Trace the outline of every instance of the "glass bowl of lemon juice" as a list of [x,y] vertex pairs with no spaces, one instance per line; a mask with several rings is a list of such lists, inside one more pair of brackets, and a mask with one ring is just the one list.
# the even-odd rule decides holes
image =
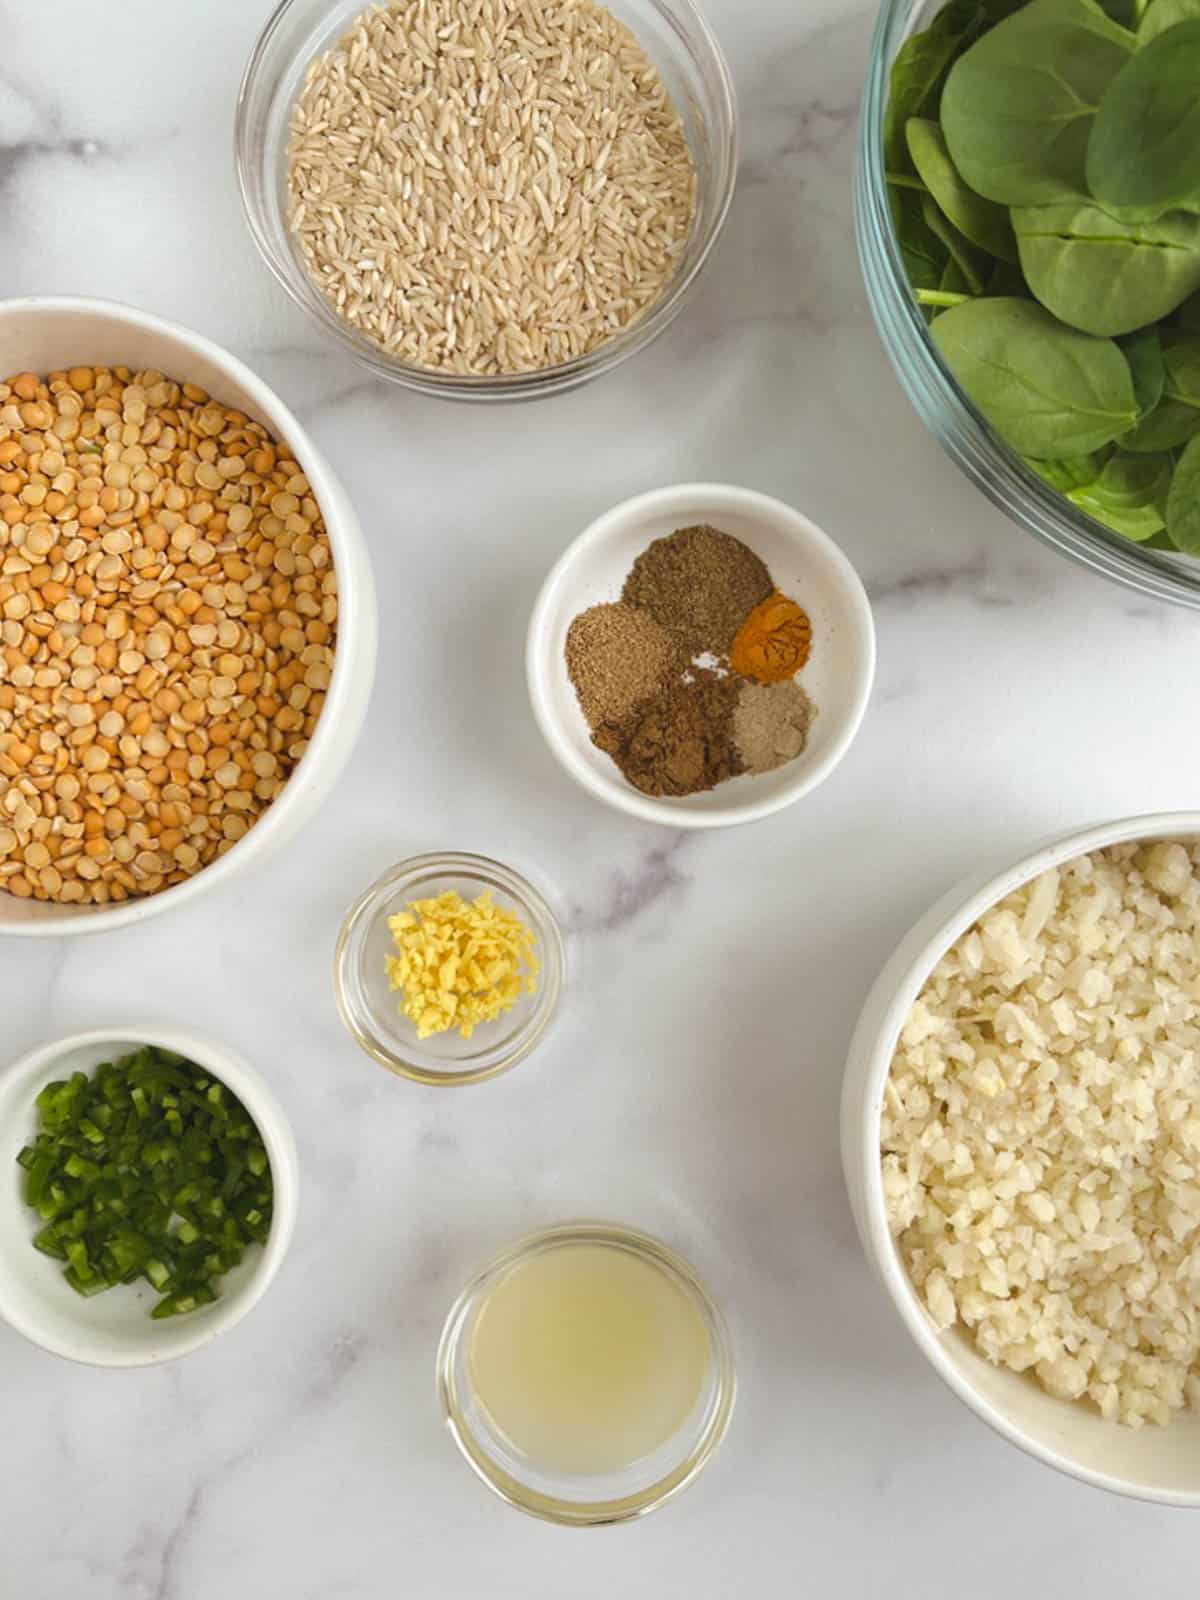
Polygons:
[[549,1520],[578,1525],[623,1521],[656,1509],[694,1480],[722,1441],[732,1415],[736,1385],[729,1337],[719,1309],[695,1270],[662,1241],[618,1224],[575,1221],[520,1239],[489,1263],[464,1290],[448,1316],[438,1356],[438,1384],[448,1425],[466,1460],[489,1487],[515,1507]]

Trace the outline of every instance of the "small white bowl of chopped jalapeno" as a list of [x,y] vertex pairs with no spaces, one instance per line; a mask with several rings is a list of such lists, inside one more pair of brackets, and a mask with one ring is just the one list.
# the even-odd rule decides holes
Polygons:
[[78,1034],[42,1045],[0,1074],[0,1318],[41,1348],[74,1361],[105,1367],[134,1367],[170,1360],[199,1348],[240,1321],[267,1290],[289,1246],[296,1215],[298,1173],[294,1139],[274,1094],[236,1053],[174,1028],[132,1026]]

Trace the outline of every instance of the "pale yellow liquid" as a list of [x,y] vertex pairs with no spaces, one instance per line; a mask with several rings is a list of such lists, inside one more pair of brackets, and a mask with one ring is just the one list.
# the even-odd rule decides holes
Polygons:
[[544,1251],[511,1268],[484,1302],[473,1330],[468,1358],[475,1392],[497,1430],[530,1461],[548,1469],[585,1474],[615,1471],[650,1455],[679,1431],[698,1401],[713,1356],[706,1328],[693,1302],[663,1269],[618,1247],[600,1243],[564,1245]]

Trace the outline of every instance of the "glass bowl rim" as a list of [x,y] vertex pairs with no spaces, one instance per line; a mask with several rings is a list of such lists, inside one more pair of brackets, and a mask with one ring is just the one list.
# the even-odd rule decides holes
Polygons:
[[991,429],[951,375],[938,352],[908,287],[889,210],[883,153],[883,126],[895,53],[906,37],[905,23],[926,11],[924,0],[881,0],[872,39],[861,111],[855,185],[855,233],[868,302],[882,342],[908,400],[922,422],[956,465],[999,510],[1045,545],[1100,576],[1148,596],[1190,609],[1200,609],[1200,560],[1139,545],[1093,519],[1046,483]]
[[[368,1056],[396,1075],[426,1086],[441,1087],[467,1086],[501,1076],[527,1057],[543,1039],[556,1015],[566,981],[566,953],[559,921],[543,895],[523,874],[497,860],[472,852],[430,852],[405,858],[374,879],[351,904],[340,925],[334,953],[334,989],[338,1013],[345,1028]],[[356,939],[374,915],[382,900],[419,879],[434,876],[475,878],[488,888],[514,900],[538,939],[539,980],[530,1013],[496,1061],[456,1072],[428,1064],[415,1037],[407,1055],[387,1048],[366,1024],[374,1020],[352,1003],[348,973]]]
[[[341,319],[310,285],[292,255],[280,252],[258,209],[251,172],[264,161],[251,129],[250,108],[278,33],[293,8],[309,0],[280,0],[255,42],[239,83],[234,120],[235,170],[243,215],[258,253],[289,299],[352,357],[381,378],[429,395],[458,400],[530,400],[571,388],[608,371],[653,342],[673,321],[708,263],[727,221],[737,181],[740,152],[739,110],[734,79],[721,43],[695,0],[638,0],[660,12],[678,38],[689,27],[703,48],[713,71],[720,123],[704,120],[714,151],[714,207],[690,266],[672,276],[659,299],[641,316],[591,352],[549,367],[513,374],[452,374],[395,360]],[[362,0],[360,10],[371,9],[372,0]],[[327,0],[331,11],[339,0]]]
[[[456,1298],[443,1325],[436,1358],[436,1384],[444,1420],[459,1451],[478,1478],[506,1504],[544,1521],[571,1526],[612,1525],[640,1518],[668,1503],[691,1484],[711,1459],[726,1437],[736,1404],[737,1382],[732,1343],[725,1317],[703,1277],[687,1258],[656,1236],[625,1223],[581,1217],[529,1232],[503,1247],[474,1272]],[[485,1289],[504,1272],[541,1251],[572,1243],[607,1244],[624,1249],[660,1268],[685,1291],[702,1318],[710,1341],[715,1398],[703,1431],[681,1462],[653,1484],[622,1499],[590,1502],[568,1500],[534,1490],[500,1468],[476,1441],[459,1401],[453,1366],[469,1317]]]

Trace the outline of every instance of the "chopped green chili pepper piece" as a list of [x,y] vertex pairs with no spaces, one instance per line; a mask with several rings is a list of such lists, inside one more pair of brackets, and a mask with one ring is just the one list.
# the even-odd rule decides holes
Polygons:
[[90,1079],[83,1072],[45,1086],[36,1099],[40,1128],[36,1138],[18,1153],[25,1201],[44,1223],[31,1239],[36,1250],[65,1264],[62,1275],[74,1290],[85,1297],[142,1277],[161,1297],[150,1313],[155,1319],[186,1314],[217,1299],[220,1278],[240,1263],[249,1244],[265,1244],[272,1223],[273,1189],[269,1159],[259,1131],[235,1094],[205,1071],[177,1054],[146,1046],[118,1061],[101,1064]]

